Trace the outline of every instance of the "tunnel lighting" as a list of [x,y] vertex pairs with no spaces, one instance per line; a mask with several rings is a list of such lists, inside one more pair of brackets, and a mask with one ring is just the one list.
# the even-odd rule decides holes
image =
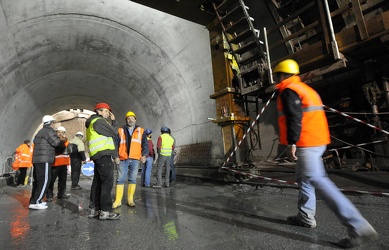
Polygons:
[[208,118],[206,119],[213,121],[217,119],[214,118]]

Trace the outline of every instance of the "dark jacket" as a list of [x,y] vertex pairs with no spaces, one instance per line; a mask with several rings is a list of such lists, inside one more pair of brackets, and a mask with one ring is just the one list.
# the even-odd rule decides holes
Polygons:
[[33,141],[34,143],[33,158],[32,160],[33,164],[38,163],[54,163],[55,153],[55,147],[59,147],[63,146],[64,142],[60,140],[60,139],[56,134],[55,130],[49,125],[44,125],[42,129],[38,131]]
[[88,128],[92,120],[96,118],[101,118],[97,120],[93,123],[93,127],[96,132],[107,137],[112,137],[114,142],[115,142],[115,150],[104,150],[97,153],[91,157],[91,160],[95,160],[101,157],[101,156],[105,156],[108,155],[113,157],[114,158],[118,157],[118,152],[117,150],[118,146],[117,144],[118,140],[117,136],[118,124],[115,119],[110,126],[109,122],[108,124],[106,121],[102,116],[95,114],[94,114],[87,120],[85,124],[86,128]]

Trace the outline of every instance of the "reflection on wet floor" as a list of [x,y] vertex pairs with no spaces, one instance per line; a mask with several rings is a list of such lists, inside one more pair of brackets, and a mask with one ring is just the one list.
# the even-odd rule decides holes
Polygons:
[[[20,188],[5,187],[0,198],[0,232],[2,249],[28,249],[32,247],[47,249],[130,249],[249,249],[305,249],[312,248],[323,249],[334,249],[334,243],[346,235],[345,229],[333,214],[319,199],[318,204],[318,227],[314,230],[290,226],[286,223],[285,217],[296,212],[297,189],[279,189],[267,187],[256,189],[250,186],[179,183],[173,187],[158,189],[139,187],[135,193],[135,207],[127,207],[125,198],[122,206],[113,211],[122,213],[119,221],[103,221],[88,218],[89,210],[89,180],[83,180],[83,190],[72,190],[70,199],[58,199],[54,197],[47,210],[29,210],[30,187]],[[385,249],[380,247],[389,245],[389,235],[386,231],[387,222],[383,223],[381,218],[389,218],[389,211],[381,208],[389,206],[389,200],[376,197],[365,196],[361,197],[350,197],[378,230],[381,236],[374,249]]]

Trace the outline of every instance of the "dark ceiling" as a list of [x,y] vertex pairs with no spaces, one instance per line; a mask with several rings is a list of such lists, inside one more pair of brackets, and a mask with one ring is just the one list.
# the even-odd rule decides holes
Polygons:
[[200,6],[207,1],[203,0],[134,0],[132,1],[149,7],[172,15],[185,19],[205,26],[211,22],[215,17],[214,13],[210,11],[204,10],[205,11],[200,10]]

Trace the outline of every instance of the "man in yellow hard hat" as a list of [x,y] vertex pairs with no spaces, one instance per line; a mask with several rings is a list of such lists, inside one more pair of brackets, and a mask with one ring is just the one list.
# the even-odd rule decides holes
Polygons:
[[377,234],[373,227],[366,221],[352,203],[345,197],[328,177],[325,170],[322,158],[327,146],[330,142],[330,135],[327,120],[321,99],[317,92],[313,88],[302,82],[298,74],[300,73],[299,66],[294,60],[289,59],[281,62],[274,68],[274,78],[277,84],[276,88],[279,92],[277,103],[280,144],[285,145],[287,156],[292,160],[296,160],[296,177],[299,185],[298,210],[297,215],[288,217],[287,220],[290,224],[310,228],[316,227],[316,222],[315,218],[316,210],[316,198],[315,191],[317,191],[328,205],[341,220],[343,224],[347,227],[349,238],[341,240],[338,245],[346,248],[358,246],[365,240],[371,240],[376,238]]
[[128,187],[127,204],[130,208],[135,206],[134,199],[133,199],[136,187],[136,182],[140,161],[145,164],[146,158],[149,152],[146,133],[142,127],[136,125],[136,114],[132,111],[127,111],[125,118],[126,124],[118,129],[119,147],[119,153],[120,163],[118,167],[118,174],[116,186],[116,194],[115,201],[113,204],[113,208],[121,207],[124,190],[124,186],[127,177],[128,180]]

